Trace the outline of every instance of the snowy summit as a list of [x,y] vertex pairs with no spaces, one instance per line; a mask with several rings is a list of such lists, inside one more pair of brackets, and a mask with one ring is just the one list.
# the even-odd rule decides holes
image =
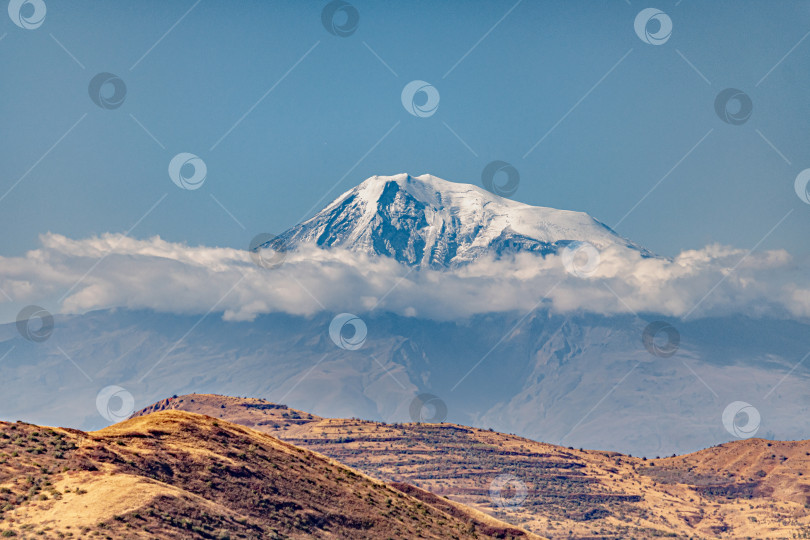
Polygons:
[[500,197],[478,186],[451,182],[429,175],[413,177],[406,173],[393,176],[373,176],[342,195],[310,219],[286,231],[279,238],[289,250],[303,243],[313,243],[323,248],[340,247],[369,254],[392,257],[403,263],[417,267],[448,268],[468,263],[485,254],[498,256],[527,251],[543,254],[554,253],[572,241],[588,241],[600,250],[610,245],[621,245],[635,250],[644,251],[586,213],[532,206]]

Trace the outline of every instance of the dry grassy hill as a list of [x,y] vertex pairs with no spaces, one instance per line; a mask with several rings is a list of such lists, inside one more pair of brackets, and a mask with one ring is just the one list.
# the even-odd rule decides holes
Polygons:
[[96,432],[86,433],[76,430],[0,422],[0,537],[43,538],[205,538],[214,539],[257,538],[347,538],[370,539],[428,538],[538,538],[453,502],[439,499],[420,490],[404,492],[355,471],[328,458],[281,441],[270,435],[207,416],[181,411],[164,411],[146,416],[140,416]]
[[[450,424],[386,424],[349,419],[326,419],[258,399],[193,394],[164,400],[141,412],[178,408],[216,416],[272,434],[294,444],[315,450],[385,481],[406,483],[479,509],[498,518],[552,538],[645,538],[665,536],[687,538],[810,538],[810,441],[776,442],[754,439],[734,442],[684,456],[647,460],[614,453],[565,448],[505,434]],[[526,500],[517,507],[502,506],[489,492],[493,480],[503,474],[512,474],[526,485]]]

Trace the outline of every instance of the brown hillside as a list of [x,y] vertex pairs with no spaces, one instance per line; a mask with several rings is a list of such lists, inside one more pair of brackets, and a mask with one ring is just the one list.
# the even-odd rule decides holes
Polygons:
[[128,420],[97,432],[86,433],[75,430],[42,427],[21,423],[0,423],[0,537],[61,538],[258,538],[347,538],[370,539],[407,538],[537,538],[458,505],[439,504],[424,494],[407,494],[317,454],[253,430],[208,416],[180,411],[165,411]]
[[[571,449],[489,431],[449,424],[386,424],[356,420],[326,419],[259,399],[193,394],[162,401],[144,410],[182,409],[224,418],[265,431],[294,444],[314,450],[383,480],[409,484],[479,509],[502,520],[553,538],[644,538],[666,536],[686,538],[810,538],[810,441],[773,442],[756,439],[731,443],[680,457],[646,460],[609,452]],[[494,478],[509,473],[522,481],[526,488],[526,500],[518,507],[501,507],[489,492]]]

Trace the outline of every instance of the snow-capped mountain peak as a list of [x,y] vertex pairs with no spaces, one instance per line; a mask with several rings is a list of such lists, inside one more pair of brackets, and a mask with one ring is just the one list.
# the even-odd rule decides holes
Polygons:
[[486,253],[497,257],[521,251],[529,251],[544,254],[553,253],[573,241],[588,241],[599,249],[616,244],[643,251],[585,213],[532,206],[500,197],[478,186],[451,182],[427,174],[415,177],[404,173],[393,176],[373,176],[342,195],[313,217],[283,233],[280,238],[289,250],[301,243],[313,243],[325,248],[336,246],[377,255],[389,256],[409,265],[439,268],[447,268],[467,263]]

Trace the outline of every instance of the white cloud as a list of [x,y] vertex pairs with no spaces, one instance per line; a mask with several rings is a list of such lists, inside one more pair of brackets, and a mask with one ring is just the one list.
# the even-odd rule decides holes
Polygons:
[[374,309],[434,319],[461,318],[480,313],[516,310],[525,312],[539,305],[557,312],[592,312],[604,314],[650,312],[679,317],[742,313],[754,316],[810,317],[810,278],[785,250],[749,254],[744,250],[716,245],[684,252],[673,259],[644,259],[635,251],[615,246],[600,252],[600,263],[589,277],[580,278],[566,272],[561,257],[522,254],[510,260],[483,259],[454,271],[412,270],[390,259],[372,258],[343,250],[326,250],[310,247],[289,254],[281,267],[270,270],[255,266],[246,251],[228,248],[192,247],[155,238],[138,240],[112,234],[76,241],[54,233],[41,236],[42,247],[19,257],[0,257],[0,286],[16,304],[43,303],[43,298],[57,299],[60,310],[67,314],[112,307],[144,308],[177,313],[221,313],[229,320],[249,320],[260,314],[279,311],[307,316],[320,310],[363,313]]

